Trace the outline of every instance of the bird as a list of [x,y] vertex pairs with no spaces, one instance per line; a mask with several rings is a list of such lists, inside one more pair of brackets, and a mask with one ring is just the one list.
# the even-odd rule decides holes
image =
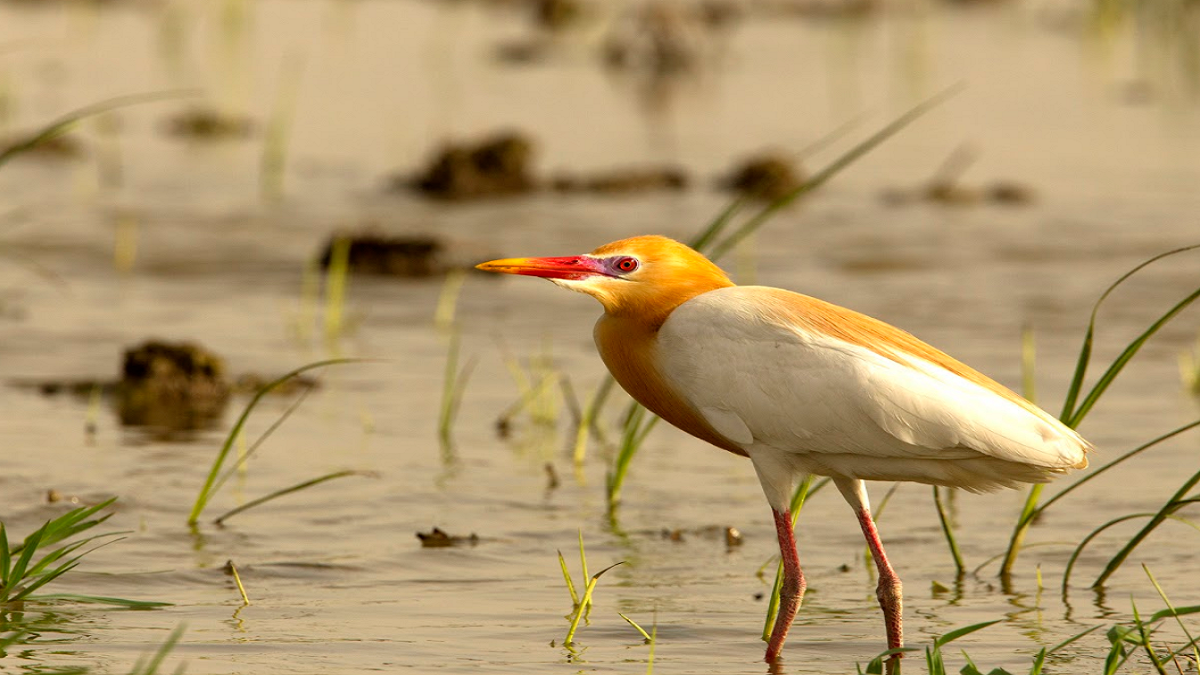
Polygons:
[[877,598],[883,613],[888,650],[903,648],[902,583],[889,561],[872,515],[865,481],[907,481],[981,492],[1050,480],[1073,469],[1086,468],[1093,445],[1044,410],[990,378],[901,329],[855,311],[799,293],[766,286],[736,285],[719,266],[689,246],[664,236],[646,235],[618,240],[579,256],[499,259],[477,265],[483,271],[544,278],[561,287],[595,297],[605,310],[593,329],[599,355],[618,384],[637,402],[674,426],[714,446],[750,459],[772,511],[783,568],[779,607],[763,660],[773,664],[778,659],[807,587],[795,541],[789,499],[807,475],[828,476],[853,509],[878,572]]

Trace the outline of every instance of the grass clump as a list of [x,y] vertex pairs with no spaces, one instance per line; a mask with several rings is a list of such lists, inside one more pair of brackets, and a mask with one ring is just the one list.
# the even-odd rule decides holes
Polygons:
[[573,604],[572,612],[568,614],[569,626],[563,641],[564,646],[571,647],[574,643],[574,637],[581,622],[588,623],[593,600],[593,594],[599,579],[604,573],[625,562],[620,561],[601,570],[588,578],[588,568],[582,534],[580,530],[579,537],[580,560],[584,583],[582,595],[579,593],[567,567],[565,559],[559,550],[558,557],[561,570]]
[[115,605],[136,608],[163,607],[171,603],[130,600],[100,596],[69,594],[37,595],[36,592],[76,567],[85,555],[104,543],[87,550],[81,550],[90,543],[106,539],[109,543],[122,533],[116,532],[89,536],[54,548],[54,545],[94,528],[110,518],[112,513],[93,518],[116,501],[114,497],[93,506],[76,508],[47,522],[19,543],[10,542],[5,524],[0,522],[0,608],[30,601],[63,600]]
[[[307,371],[332,365],[360,362],[362,360],[341,358],[314,362],[298,368],[263,386],[248,403],[228,434],[214,461],[206,478],[198,493],[187,521],[188,525],[194,526],[212,498],[227,481],[239,470],[270,436],[298,407],[306,399],[307,391],[303,394],[270,426],[229,466],[225,466],[251,413],[268,393]],[[225,514],[216,520],[222,521],[237,513],[279,497],[332,479],[362,473],[351,471],[341,471],[316,478],[272,493]]]
[[[1167,257],[1198,249],[1200,244],[1171,250],[1149,258],[1125,273],[1106,289],[1094,304],[1076,365],[1059,419],[1070,428],[1076,428],[1083,420],[1130,361],[1154,334],[1200,297],[1200,288],[1195,289],[1162,314],[1124,348],[1087,392],[1083,395],[1083,385],[1091,359],[1099,308],[1108,297],[1127,280],[1142,269]],[[1051,505],[1093,478],[1166,439],[1198,425],[1192,422],[1119,457],[1101,468],[1081,478],[1044,504],[1038,504],[1044,485],[1035,485],[1031,487],[1011,535],[1000,570],[1001,577],[1009,577],[1028,529],[1035,519]],[[1095,584],[1102,584],[1111,572],[1107,571]],[[1184,493],[1194,485],[1193,481],[1180,490]],[[1162,522],[1161,518],[1151,524],[1150,530]]]

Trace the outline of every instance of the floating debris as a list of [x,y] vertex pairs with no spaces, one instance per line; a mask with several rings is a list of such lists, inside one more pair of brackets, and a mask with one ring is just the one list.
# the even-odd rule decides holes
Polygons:
[[585,176],[578,176],[570,174],[560,174],[551,180],[551,187],[558,192],[585,192],[605,194],[618,194],[665,190],[679,191],[686,188],[690,181],[685,169],[672,166],[660,167],[633,167],[616,169]]
[[478,544],[480,539],[474,532],[468,536],[457,536],[449,534],[437,527],[433,527],[429,533],[417,532],[416,537],[420,540],[422,547],[432,548],[458,546],[467,545],[474,546]]
[[774,152],[766,152],[750,157],[737,166],[720,184],[726,189],[734,190],[751,197],[768,200],[773,200],[792,192],[803,184],[805,177],[794,161],[785,154]]
[[725,528],[725,539],[726,547],[732,549],[732,548],[743,545],[743,536],[737,528],[730,526]]
[[407,187],[411,186],[432,197],[449,200],[462,200],[528,193],[537,187],[532,172],[533,143],[528,136],[515,132],[502,132],[476,143],[450,143],[441,149],[424,172],[413,180],[399,179],[396,184]]
[[453,270],[473,271],[476,264],[491,258],[496,251],[468,242],[450,242],[430,235],[389,235],[374,231],[349,234],[334,234],[324,245],[318,261],[322,269],[328,269],[336,242],[348,240],[347,265],[351,273],[420,278],[441,275]]

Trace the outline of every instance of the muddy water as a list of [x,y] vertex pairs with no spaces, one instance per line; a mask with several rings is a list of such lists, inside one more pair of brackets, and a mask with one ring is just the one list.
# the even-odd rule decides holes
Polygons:
[[[1019,385],[1020,326],[1036,331],[1038,395],[1052,410],[1061,398],[1091,303],[1110,281],[1146,256],[1199,238],[1200,111],[1172,51],[1133,40],[1131,24],[1091,33],[1085,9],[1005,5],[961,11],[936,5],[857,20],[749,19],[714,40],[706,68],[654,95],[604,72],[590,57],[598,27],[565,37],[562,55],[529,68],[498,65],[488,57],[497,44],[529,34],[520,16],[469,4],[364,2],[0,4],[0,82],[7,131],[30,128],[89,102],[137,92],[199,88],[201,95],[122,109],[118,125],[80,124],[84,155],[74,160],[24,158],[1,168],[0,374],[7,378],[64,379],[113,376],[121,349],[151,336],[197,340],[225,356],[233,372],[277,373],[331,354],[382,359],[335,369],[211,507],[210,516],[283,486],[342,468],[375,473],[325,484],[191,533],[182,523],[235,410],[216,427],[181,438],[120,426],[109,406],[3,388],[0,513],[11,532],[25,533],[64,507],[44,504],[47,489],[87,502],[119,495],[112,528],[131,531],[59,582],[61,591],[172,601],[167,610],[129,611],[70,604],[30,605],[9,619],[35,623],[36,639],[0,660],[3,670],[79,667],[119,673],[181,623],[188,631],[173,656],[193,673],[428,672],[643,672],[649,651],[616,612],[658,629],[657,672],[761,672],[762,568],[775,550],[768,512],[748,463],[660,427],[632,468],[616,523],[605,515],[603,485],[609,451],[596,445],[578,474],[570,469],[567,414],[549,431],[520,416],[507,440],[495,434],[496,417],[520,395],[503,361],[549,355],[584,396],[604,375],[589,340],[596,304],[529,279],[468,278],[457,309],[464,358],[476,358],[448,455],[439,448],[436,426],[448,337],[433,324],[441,282],[352,278],[346,311],[351,329],[330,348],[304,305],[303,269],[331,231],[368,224],[396,233],[435,233],[514,255],[573,253],[635,232],[690,236],[725,204],[706,184],[738,156],[764,147],[805,148],[852,119],[859,139],[920,99],[961,81],[965,91],[876,151],[809,201],[778,216],[725,265],[741,279],[802,290],[895,322],[1013,386]],[[1119,539],[1102,539],[1082,561],[1078,586],[1064,605],[1055,589],[1071,545],[1100,522],[1156,507],[1196,465],[1198,440],[1185,437],[1102,479],[1045,515],[1021,560],[1013,589],[998,589],[993,565],[957,584],[925,486],[901,486],[880,524],[907,590],[906,623],[914,645],[962,624],[1006,619],[964,643],[980,666],[1022,667],[1031,653],[1094,624],[1127,619],[1131,593],[1143,608],[1160,606],[1137,564],[1146,562],[1178,605],[1197,604],[1195,541],[1165,530],[1142,547],[1102,596],[1085,589]],[[680,162],[701,184],[686,193],[622,198],[544,196],[450,207],[382,189],[391,173],[414,171],[440,139],[514,126],[537,133],[540,168],[591,169],[644,161]],[[781,672],[847,672],[882,649],[882,629],[860,538],[847,507],[830,491],[806,505],[798,535],[811,586]],[[1082,426],[1101,451],[1098,463],[1197,416],[1197,402],[1182,392],[1176,359],[1198,333],[1194,310],[1162,332]],[[1195,255],[1153,267],[1107,303],[1096,352],[1109,358],[1163,309],[1197,285]],[[978,155],[963,184],[1018,181],[1037,191],[1030,206],[887,205],[881,192],[920,185],[964,142]],[[961,546],[971,568],[1001,552],[1021,495],[954,496]],[[554,552],[562,549],[573,569],[578,531],[587,539],[590,568],[626,561],[603,578],[575,658],[561,647],[569,604]],[[251,141],[183,143],[162,133],[167,118],[198,100],[253,117],[261,126]],[[261,130],[293,86],[282,201],[260,199]],[[1063,671],[1090,671],[1103,656],[1103,638],[1094,636],[1063,651]],[[481,538],[475,546],[423,550],[414,534],[434,527]],[[237,563],[252,604],[244,609],[223,564]],[[288,402],[272,399],[249,425],[262,431]],[[851,143],[846,138],[804,161],[817,168]],[[745,533],[744,545],[729,550],[717,530],[731,525]],[[114,260],[117,241],[137,243],[127,270]],[[556,466],[560,485],[549,489],[545,464]]]

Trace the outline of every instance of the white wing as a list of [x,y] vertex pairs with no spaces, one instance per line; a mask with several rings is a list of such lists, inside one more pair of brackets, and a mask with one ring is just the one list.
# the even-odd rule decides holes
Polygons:
[[[988,457],[1055,472],[1081,463],[1086,442],[1047,415],[1039,415],[940,366],[911,355],[896,355],[903,363],[858,345],[792,324],[761,308],[762,288],[734,287],[706,293],[679,306],[659,330],[659,361],[667,382],[719,432],[745,448],[760,444],[793,453],[813,455],[817,466],[834,462],[843,467],[849,459],[870,468],[853,477],[878,478],[895,473],[894,479],[944,482],[929,474],[928,460],[969,460]],[[904,467],[907,460],[915,467],[911,476]],[[1011,482],[1002,476],[995,484]]]

